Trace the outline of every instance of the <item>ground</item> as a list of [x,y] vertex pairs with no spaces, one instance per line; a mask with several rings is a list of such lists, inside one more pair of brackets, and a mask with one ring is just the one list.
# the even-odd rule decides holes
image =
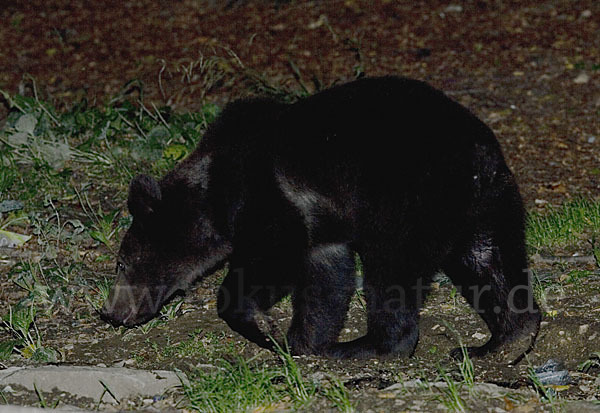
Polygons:
[[[208,371],[239,354],[264,366],[279,365],[280,359],[235,335],[216,315],[214,291],[223,272],[201,281],[161,322],[134,330],[116,330],[99,320],[94,310],[101,300],[104,280],[114,276],[114,252],[127,220],[125,209],[127,181],[137,172],[163,173],[173,162],[166,154],[191,149],[211,117],[209,101],[221,106],[228,100],[250,94],[269,93],[292,98],[358,75],[398,74],[426,80],[469,108],[494,129],[518,181],[529,212],[528,239],[538,298],[544,309],[544,320],[537,345],[526,361],[511,369],[487,360],[474,360],[475,382],[498,383],[509,394],[485,399],[483,408],[521,411],[552,410],[558,405],[539,401],[526,369],[556,358],[572,377],[569,385],[555,387],[560,400],[600,399],[599,361],[600,313],[597,236],[600,232],[597,198],[600,185],[600,3],[594,0],[374,2],[352,0],[323,2],[238,0],[228,2],[215,0],[74,2],[63,0],[34,0],[3,5],[0,14],[0,88],[10,100],[18,94],[40,98],[17,103],[37,120],[30,131],[27,119],[7,118],[8,108],[0,108],[0,159],[14,159],[11,167],[0,171],[0,200],[24,200],[24,222],[11,222],[23,216],[0,212],[0,228],[34,236],[22,249],[0,248],[0,302],[14,307],[19,301],[37,304],[36,324],[44,347],[57,350],[56,358],[73,364],[179,368],[192,374],[197,366]],[[444,370],[456,382],[466,382],[447,352],[461,340],[472,345],[485,339],[485,327],[442,276],[422,313],[420,343],[413,359],[340,362],[314,357],[294,358],[307,382],[319,382],[319,394],[325,394],[331,376],[339,379],[358,411],[399,409],[428,411],[448,408],[448,395],[441,391],[426,392],[407,385],[417,378],[425,383],[444,381]],[[65,160],[39,143],[37,155],[13,144],[19,131],[68,143],[71,151]],[[364,331],[364,310],[358,293],[342,338],[352,338]],[[304,408],[292,395],[283,397],[274,406],[314,410],[316,404],[330,407],[335,397],[323,397]],[[5,366],[35,364],[26,347],[21,346],[1,362]],[[550,208],[581,196],[590,200],[590,206],[566,208],[562,215]],[[1,400],[41,404],[38,395],[10,395],[0,390]],[[291,314],[288,301],[275,308],[275,317],[284,328]],[[462,384],[462,396],[471,409],[482,411],[482,406]],[[166,105],[179,114],[202,112],[201,117],[183,118],[155,109]],[[38,101],[55,103],[55,123]],[[380,390],[399,382],[407,384],[403,393]],[[36,169],[43,154],[51,158],[48,169]],[[15,335],[6,329],[0,331],[0,343],[5,343]],[[140,98],[144,104],[133,109],[122,102]],[[151,143],[164,137],[170,138],[157,150]],[[582,259],[563,258],[576,252]],[[3,304],[0,314],[6,318],[8,311]]]
[[0,53],[0,88],[14,93],[30,83],[31,75],[41,90],[54,99],[105,101],[118,93],[128,81],[141,80],[146,100],[169,104],[178,109],[197,109],[206,91],[206,83],[211,83],[208,98],[222,101],[248,92],[240,78],[236,79],[233,59],[222,63],[223,78],[209,80],[197,59],[234,53],[241,64],[274,82],[299,87],[295,77],[300,76],[307,88],[313,90],[313,79],[323,86],[352,78],[358,70],[368,75],[398,74],[427,80],[473,110],[498,133],[509,162],[519,180],[528,205],[559,202],[567,196],[598,193],[600,182],[599,156],[600,126],[597,120],[600,103],[600,3],[594,0],[570,1],[517,1],[411,2],[340,0],[323,2],[238,0],[225,7],[225,0],[135,1],[89,3],[60,0],[36,0],[7,4],[1,11],[0,43],[6,45]]

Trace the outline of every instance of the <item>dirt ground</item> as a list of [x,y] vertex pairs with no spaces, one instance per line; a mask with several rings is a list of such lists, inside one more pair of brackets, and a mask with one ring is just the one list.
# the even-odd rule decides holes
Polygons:
[[321,1],[199,0],[136,0],[92,2],[61,0],[4,1],[0,10],[0,90],[30,93],[31,76],[42,93],[60,103],[76,101],[85,97],[89,102],[106,102],[131,81],[142,81],[144,100],[170,104],[180,110],[194,110],[205,97],[220,103],[250,92],[236,70],[226,63],[221,63],[224,76],[211,82],[197,64],[200,57],[236,55],[235,63],[263,75],[272,83],[300,88],[298,79],[310,90],[353,78],[359,71],[369,76],[395,74],[427,80],[473,110],[496,131],[529,206],[557,203],[576,195],[597,196],[600,186],[599,148],[600,142],[600,3],[594,0],[470,1],[377,1],[345,0]]
[[[508,366],[492,357],[473,359],[476,384],[486,383],[500,386],[491,396],[481,389],[468,393],[464,387],[461,393],[469,411],[523,412],[544,411],[595,411],[593,405],[586,405],[590,410],[581,410],[580,401],[600,399],[600,362],[588,369],[581,369],[582,365],[598,347],[600,332],[600,275],[595,274],[574,282],[557,282],[562,273],[574,270],[594,270],[591,266],[557,264],[537,266],[540,279],[553,287],[545,289],[541,303],[546,313],[534,350],[517,366]],[[71,315],[58,315],[52,319],[40,318],[37,324],[43,327],[45,345],[60,349],[68,365],[125,366],[146,369],[177,369],[186,372],[199,368],[209,371],[217,366],[221,357],[234,361],[237,354],[260,363],[278,364],[278,356],[251,343],[232,331],[216,314],[215,293],[222,272],[200,281],[194,292],[186,295],[183,306],[184,314],[149,331],[114,329],[89,313],[89,308],[74,308]],[[457,382],[462,380],[454,360],[447,354],[461,342],[470,345],[482,345],[489,336],[485,325],[462,298],[453,296],[450,284],[442,277],[433,286],[420,318],[420,340],[414,356],[408,359],[332,360],[314,356],[303,356],[295,358],[306,380],[319,382],[335,376],[345,385],[357,410],[373,412],[400,411],[446,411],[441,391],[426,387],[440,381],[440,369],[445,370]],[[528,378],[527,368],[540,366],[553,359],[560,364],[559,370],[569,372],[565,385],[554,386],[561,401],[555,405],[541,404]],[[357,298],[353,304],[340,340],[348,340],[364,335],[366,313]],[[285,302],[271,310],[272,317],[282,329],[286,329],[291,320],[291,305]],[[36,395],[28,392],[15,395],[7,395],[12,403],[37,404]],[[59,400],[83,407],[96,404],[53,395]],[[309,405],[308,410],[330,407],[324,399]],[[181,397],[176,394],[162,401],[164,408],[173,404]],[[24,360],[11,360],[10,365],[29,364]],[[401,392],[386,389],[399,382]],[[144,407],[144,402],[132,400],[132,406]],[[181,347],[193,345],[188,354]],[[285,411],[290,405],[283,403],[280,407]]]
[[[0,90],[29,94],[36,92],[60,106],[84,99],[99,105],[127,89],[149,103],[168,104],[180,111],[195,110],[206,100],[222,104],[233,98],[256,92],[248,81],[249,73],[258,74],[280,88],[312,90],[354,78],[358,72],[368,76],[395,74],[427,80],[475,112],[497,133],[506,157],[519,182],[528,208],[544,208],[575,196],[598,197],[600,184],[600,4],[597,0],[467,1],[269,1],[135,0],[92,2],[60,0],[0,1]],[[276,358],[233,333],[216,315],[214,293],[220,273],[204,280],[185,299],[183,315],[146,333],[136,330],[121,334],[95,317],[87,302],[73,303],[69,314],[38,320],[48,346],[60,348],[68,363],[191,369],[195,366],[213,364],[220,354],[219,346],[233,346],[245,356],[267,361]],[[475,360],[476,381],[501,385],[508,392],[531,388],[525,379],[528,365],[538,366],[553,358],[561,362],[572,378],[569,385],[559,389],[562,399],[582,400],[600,398],[599,367],[583,372],[579,367],[594,352],[600,351],[600,277],[594,265],[534,263],[534,269],[554,285],[545,290],[543,306],[546,314],[537,343],[528,360],[511,369],[487,359]],[[407,360],[369,360],[349,363],[310,357],[297,359],[306,378],[333,373],[350,389],[359,411],[440,410],[439,397],[409,392],[402,398],[380,391],[389,385],[418,378],[436,380],[439,359],[450,371],[455,364],[445,355],[461,341],[472,345],[485,341],[487,332],[480,318],[460,299],[453,299],[450,284],[437,283],[421,315],[421,339],[414,358]],[[484,405],[490,411],[537,411],[543,408],[531,392],[519,401],[500,397]],[[172,357],[159,349],[188,340],[200,328],[198,343],[212,349],[204,356]],[[364,333],[364,310],[355,301],[342,339],[349,339]],[[274,317],[284,328],[292,316],[288,303],[274,308]],[[574,270],[587,270],[591,275],[575,282],[560,282],[562,276]],[[219,79],[210,78],[213,69],[201,63],[217,55]],[[18,258],[3,250],[2,273]],[[98,274],[112,275],[113,263],[97,264]],[[0,108],[0,120],[7,112]]]

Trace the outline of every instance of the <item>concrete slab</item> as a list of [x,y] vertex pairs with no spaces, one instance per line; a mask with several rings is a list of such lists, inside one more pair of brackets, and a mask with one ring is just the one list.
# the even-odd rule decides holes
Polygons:
[[[48,413],[48,409],[10,405],[0,405],[0,413]],[[52,412],[58,412],[63,413],[67,412],[80,413],[90,412],[87,410],[82,410],[74,408],[57,408],[52,410]]]
[[[160,370],[149,371],[132,369],[121,367],[61,366],[45,366],[41,367],[10,367],[0,371],[0,391],[6,387],[22,386],[29,390],[34,391],[34,383],[39,391],[46,392],[58,391],[65,392],[77,397],[86,397],[98,402],[102,398],[103,403],[118,403],[121,399],[139,396],[151,397],[162,394],[168,389],[181,385],[181,380],[175,372]],[[181,377],[186,380],[182,372]]]

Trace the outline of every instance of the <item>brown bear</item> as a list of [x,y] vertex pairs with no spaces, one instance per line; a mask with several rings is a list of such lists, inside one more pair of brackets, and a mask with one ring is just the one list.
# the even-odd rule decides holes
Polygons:
[[[230,269],[218,293],[218,312],[231,328],[262,347],[273,348],[273,344],[256,320],[286,295],[292,294],[293,317],[287,338],[292,351],[297,354],[318,354],[344,358],[412,354],[418,341],[418,314],[428,285],[439,270],[444,271],[488,325],[492,338],[483,346],[469,349],[472,355],[483,355],[525,336],[532,344],[541,319],[528,278],[524,234],[524,209],[515,180],[508,168],[493,132],[468,110],[425,83],[400,77],[362,78],[286,105],[271,99],[242,100],[229,104],[203,137],[197,150],[159,181],[140,175],[131,182],[128,206],[134,220],[122,242],[117,265],[117,281],[103,309],[104,318],[114,323],[131,326],[150,320],[174,293],[187,290],[193,281],[228,262]],[[337,342],[355,287],[355,253],[363,262],[368,331],[364,337],[344,343]]]

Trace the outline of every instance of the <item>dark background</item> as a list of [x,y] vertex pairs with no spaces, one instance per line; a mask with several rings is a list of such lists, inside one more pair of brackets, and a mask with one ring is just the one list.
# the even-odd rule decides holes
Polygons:
[[[158,105],[167,104],[181,111],[197,109],[205,99],[221,105],[234,97],[265,92],[265,84],[284,91],[311,91],[354,78],[359,72],[368,75],[395,74],[425,79],[471,109],[497,132],[509,163],[517,177],[528,206],[541,208],[578,195],[597,196],[600,185],[600,122],[600,2],[595,0],[469,1],[373,1],[351,0],[319,1],[202,1],[198,0],[80,1],[58,0],[4,1],[0,1],[0,89],[10,93],[33,94],[33,82],[41,97],[60,106],[86,99],[90,104],[103,104],[124,91]],[[0,118],[6,114],[6,108],[1,108]]]

